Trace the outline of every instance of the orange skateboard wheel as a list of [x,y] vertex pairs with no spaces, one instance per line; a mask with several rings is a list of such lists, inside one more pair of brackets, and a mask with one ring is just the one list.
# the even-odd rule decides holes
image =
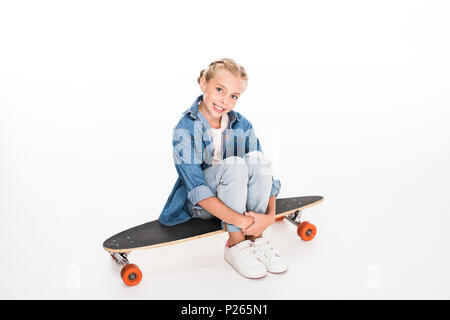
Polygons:
[[127,264],[122,268],[121,273],[121,277],[125,284],[129,286],[134,286],[138,284],[139,284],[142,279],[142,273],[138,266],[135,264]]
[[308,241],[312,240],[315,236],[317,232],[317,230],[315,226],[307,221],[304,221],[298,226],[297,233],[304,241]]
[[275,218],[276,221],[280,221],[284,220],[284,218],[286,217],[283,216]]

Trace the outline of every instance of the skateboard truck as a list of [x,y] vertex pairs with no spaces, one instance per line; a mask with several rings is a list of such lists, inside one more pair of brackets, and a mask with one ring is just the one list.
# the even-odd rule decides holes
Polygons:
[[127,258],[128,254],[129,253],[124,253],[112,252],[110,253],[113,258],[117,264],[124,266],[129,264],[129,262]]
[[302,210],[296,210],[296,211],[292,213],[285,216],[286,219],[290,222],[297,226],[301,223]]

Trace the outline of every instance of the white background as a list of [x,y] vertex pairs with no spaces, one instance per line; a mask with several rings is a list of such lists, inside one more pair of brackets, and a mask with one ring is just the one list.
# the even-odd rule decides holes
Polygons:
[[[0,209],[0,298],[76,299],[80,298],[213,299],[347,299],[450,298],[450,167],[450,5],[449,1],[405,1],[1,1],[0,6]],[[312,242],[302,242],[289,222],[275,224],[265,233],[290,263],[289,272],[254,281],[240,277],[223,259],[224,234],[169,247],[133,252],[129,259],[140,266],[145,278],[138,287],[125,287],[119,276],[120,269],[102,248],[103,240],[119,231],[158,218],[177,177],[172,157],[171,136],[173,126],[201,92],[196,81],[200,71],[212,61],[229,56],[245,67],[249,75],[249,86],[235,108],[253,123],[254,128],[283,185],[279,197],[319,194],[325,197],[323,204],[305,211],[305,217],[319,228],[317,237]]]

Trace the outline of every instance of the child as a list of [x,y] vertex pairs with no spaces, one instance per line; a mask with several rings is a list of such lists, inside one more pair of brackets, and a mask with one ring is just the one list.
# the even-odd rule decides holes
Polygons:
[[226,58],[211,63],[206,70],[202,70],[197,80],[203,93],[194,102],[191,107],[184,112],[173,131],[173,153],[176,169],[179,176],[159,218],[163,225],[169,226],[184,222],[192,218],[209,219],[216,217],[222,220],[222,226],[230,235],[225,247],[225,258],[240,275],[249,278],[260,278],[266,276],[267,272],[280,273],[287,271],[287,263],[272,246],[267,239],[262,237],[263,231],[275,221],[275,199],[280,189],[280,180],[273,180],[271,163],[264,155],[251,123],[243,116],[233,110],[240,96],[247,87],[248,79],[245,69],[233,60]]

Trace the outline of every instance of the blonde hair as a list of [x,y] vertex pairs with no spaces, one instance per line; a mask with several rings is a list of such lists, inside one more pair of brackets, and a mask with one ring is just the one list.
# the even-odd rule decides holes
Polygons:
[[215,76],[215,71],[220,68],[224,68],[230,72],[235,76],[240,78],[245,81],[245,85],[243,91],[246,89],[248,82],[248,76],[246,71],[244,67],[243,67],[231,58],[222,58],[224,59],[217,60],[209,64],[209,66],[201,71],[197,81],[200,85],[200,80],[202,76],[206,76],[205,77],[206,82],[210,82],[208,81]]

